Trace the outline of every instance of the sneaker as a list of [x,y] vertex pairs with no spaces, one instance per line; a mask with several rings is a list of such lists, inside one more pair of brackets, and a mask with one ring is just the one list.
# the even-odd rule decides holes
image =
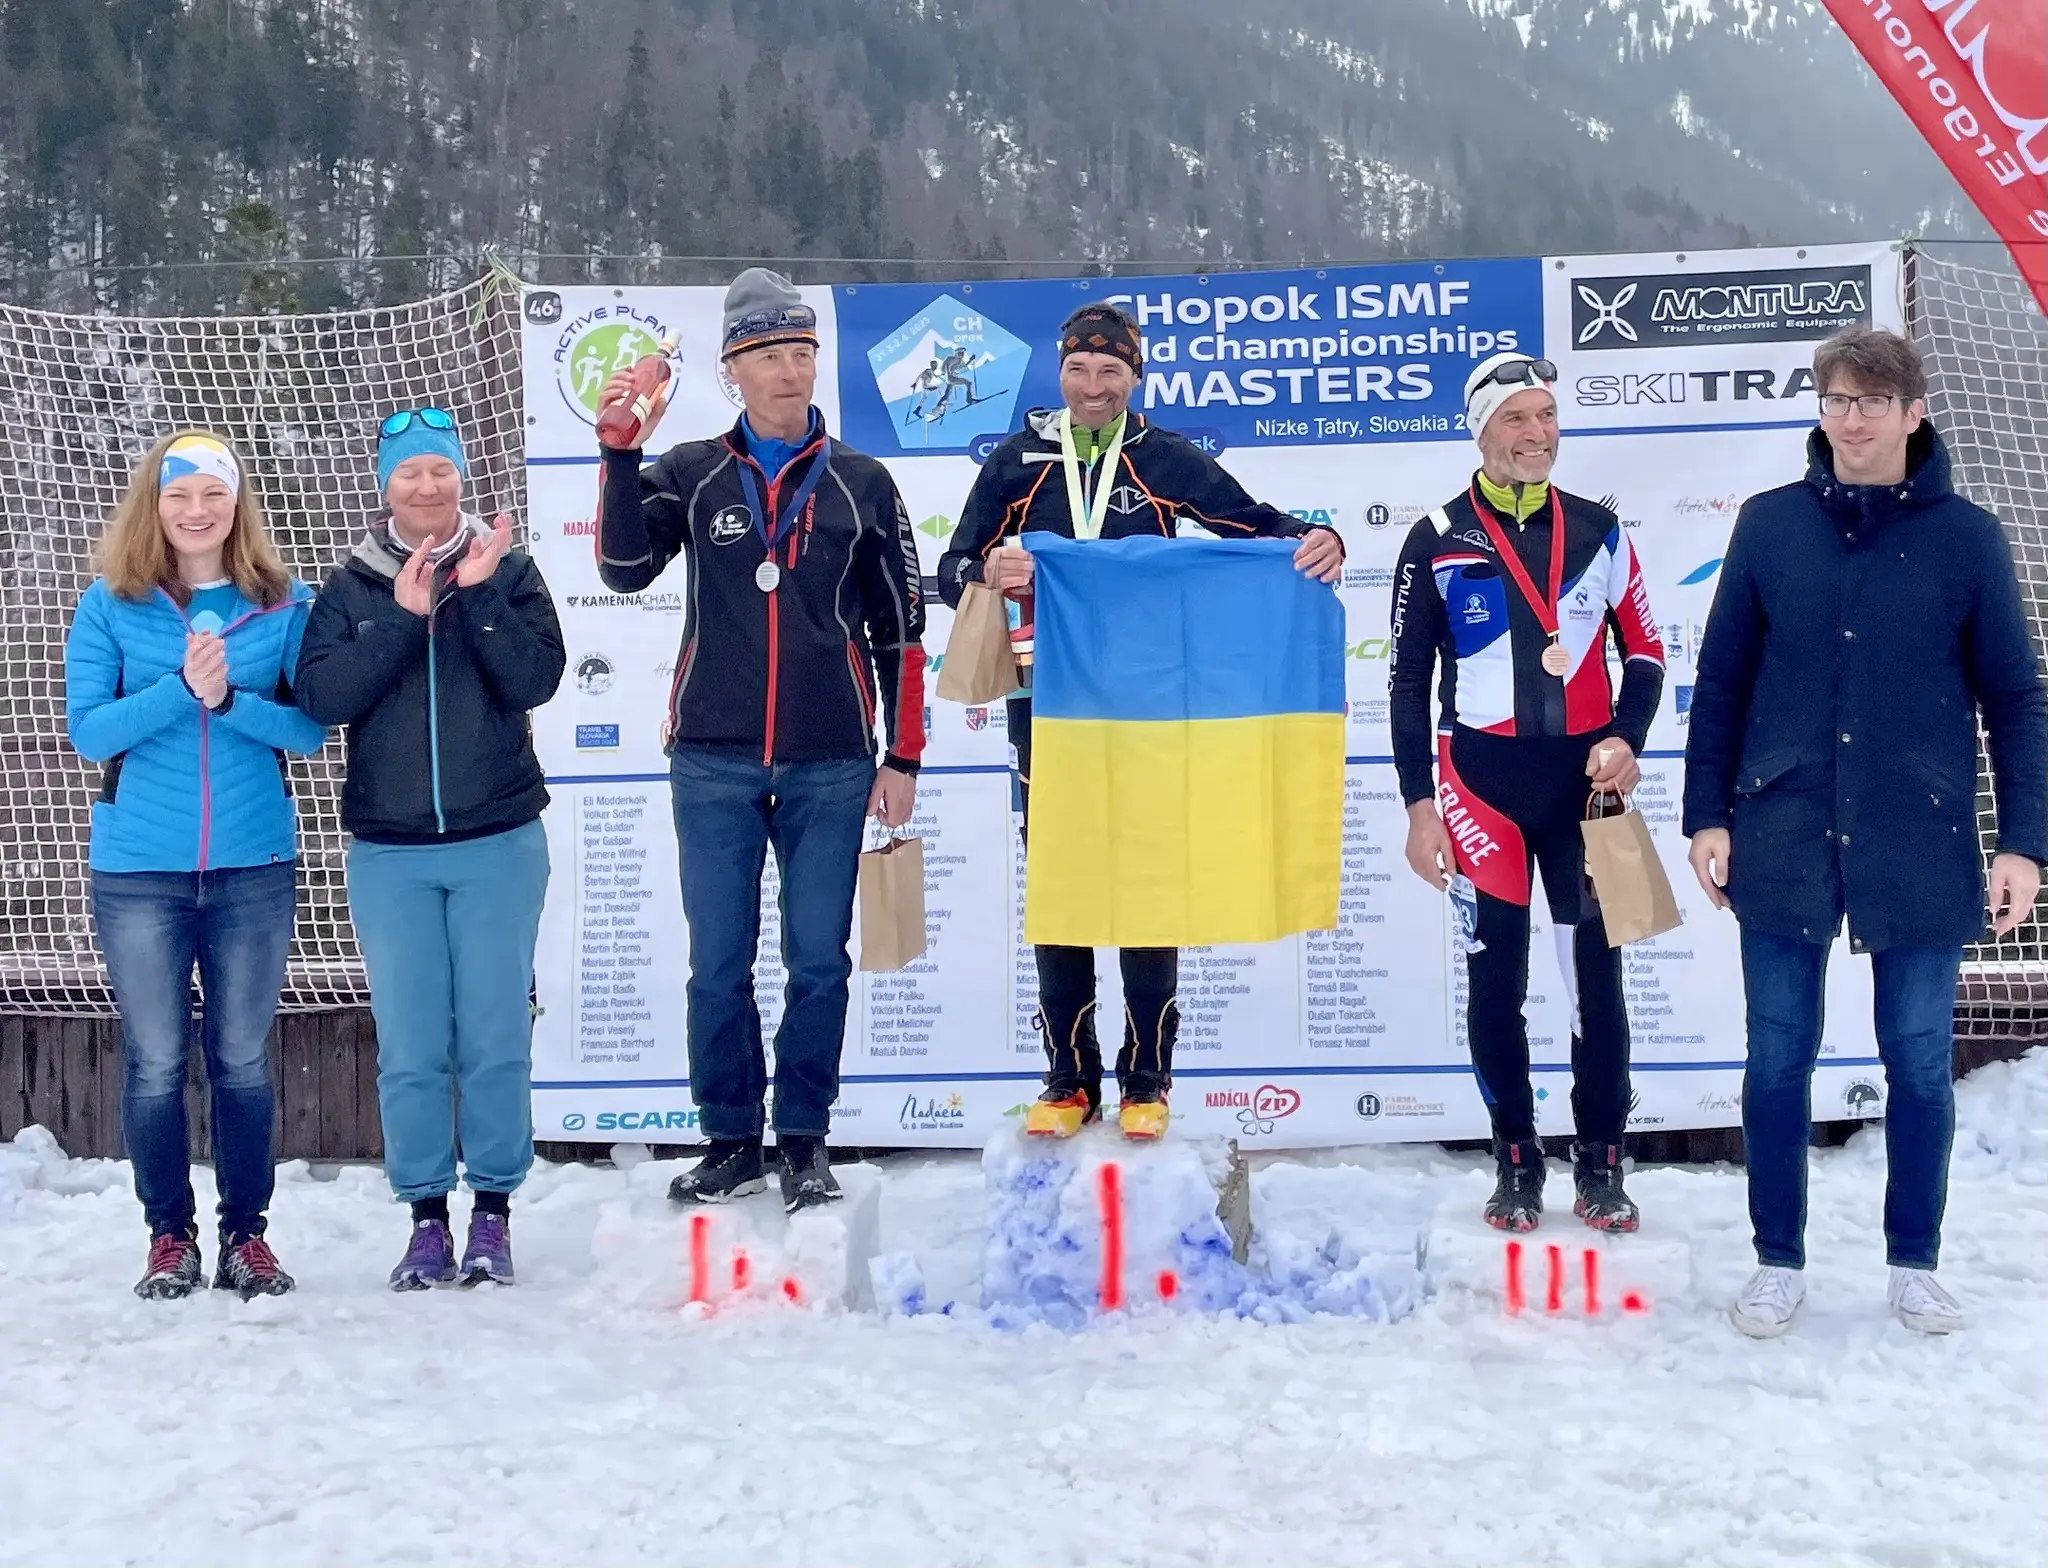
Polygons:
[[178,1299],[188,1296],[201,1286],[203,1276],[202,1261],[195,1229],[182,1234],[161,1234],[152,1237],[145,1274],[134,1287],[135,1294],[144,1299]]
[[732,1141],[713,1140],[699,1165],[674,1179],[668,1190],[668,1200],[679,1205],[725,1202],[765,1191],[766,1183],[764,1156],[759,1138]]
[[1170,1117],[1166,1094],[1160,1090],[1139,1090],[1124,1094],[1120,1102],[1119,1127],[1124,1139],[1136,1142],[1157,1141],[1165,1135]]
[[1026,1110],[1025,1131],[1031,1137],[1066,1139],[1075,1136],[1087,1124],[1098,1119],[1101,1113],[1099,1092],[1092,1095],[1085,1087],[1068,1088],[1055,1086],[1046,1089]]
[[296,1286],[293,1278],[284,1271],[263,1236],[254,1236],[237,1240],[224,1237],[213,1285],[214,1289],[234,1289],[244,1301],[260,1295],[276,1296],[290,1292]]
[[785,1136],[777,1139],[781,1166],[780,1185],[786,1212],[792,1214],[843,1199],[843,1191],[831,1171],[824,1139]]
[[395,1291],[418,1291],[453,1283],[458,1276],[451,1231],[447,1222],[436,1219],[423,1219],[414,1224],[408,1249],[389,1277],[389,1287]]
[[1615,1232],[1636,1232],[1641,1219],[1637,1206],[1626,1194],[1623,1187],[1622,1148],[1619,1144],[1573,1143],[1573,1149],[1575,1195],[1574,1212],[1591,1229]]
[[488,1281],[503,1285],[514,1284],[514,1270],[509,1238],[509,1216],[479,1209],[472,1212],[465,1248],[459,1267],[460,1284],[466,1288]]
[[1523,1233],[1537,1229],[1543,1206],[1543,1191],[1546,1175],[1542,1146],[1538,1140],[1510,1143],[1496,1142],[1497,1185],[1482,1211],[1485,1222],[1497,1229]]
[[1786,1332],[1805,1298],[1806,1288],[1802,1270],[1766,1265],[1758,1268],[1730,1309],[1730,1320],[1735,1328],[1748,1337],[1760,1339],[1778,1337]]
[[1934,1271],[1893,1266],[1890,1271],[1888,1301],[1893,1314],[1908,1328],[1924,1334],[1936,1335],[1954,1332],[1965,1327],[1966,1319],[1960,1303],[1939,1283]]

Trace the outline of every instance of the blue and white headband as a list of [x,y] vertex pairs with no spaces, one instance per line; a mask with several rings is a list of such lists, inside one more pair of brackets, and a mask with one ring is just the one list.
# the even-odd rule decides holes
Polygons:
[[219,479],[238,496],[242,481],[239,463],[225,444],[210,436],[188,435],[175,440],[164,454],[160,470],[159,493],[176,479],[197,475]]

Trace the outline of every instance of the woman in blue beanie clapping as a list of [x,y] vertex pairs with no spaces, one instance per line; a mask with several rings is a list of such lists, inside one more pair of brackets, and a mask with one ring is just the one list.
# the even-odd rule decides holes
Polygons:
[[[511,550],[509,517],[487,527],[461,505],[468,466],[453,416],[427,406],[393,413],[381,423],[376,474],[386,507],[321,589],[307,628],[296,681],[301,706],[322,723],[348,726],[342,821],[354,838],[347,857],[350,909],[369,975],[379,1046],[379,1091],[387,1172],[398,1197],[412,1205],[411,1244],[389,1280],[395,1290],[513,1278],[508,1203],[533,1161],[530,1105],[532,964],[549,865],[541,814],[548,797],[530,739],[528,713],[551,698],[565,669],[564,646],[547,587],[532,560]],[[456,1185],[458,1144],[474,1202],[466,1248],[457,1265],[447,1198]]]
[[203,1285],[185,1099],[195,963],[203,986],[203,1048],[208,1079],[221,1243],[215,1285],[248,1296],[283,1293],[294,1286],[263,1238],[273,1186],[274,1103],[266,1044],[285,974],[295,915],[296,818],[280,759],[319,750],[325,730],[296,707],[290,683],[312,595],[278,560],[241,460],[213,433],[186,429],[160,440],[138,466],[100,544],[100,576],[83,594],[68,634],[65,659],[67,728],[75,749],[103,769],[90,832],[92,917],[123,1026],[123,1133],[152,1241],[138,1296],[181,1298]]

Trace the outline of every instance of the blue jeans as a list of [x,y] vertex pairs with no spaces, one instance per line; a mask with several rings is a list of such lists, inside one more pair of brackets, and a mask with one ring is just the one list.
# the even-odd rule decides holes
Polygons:
[[347,853],[350,910],[367,967],[379,1045],[378,1086],[387,1176],[398,1198],[410,1202],[446,1195],[456,1185],[458,1149],[471,1189],[510,1193],[524,1181],[533,1161],[531,1066],[533,958],[550,865],[544,826],[537,820],[503,833],[445,844],[382,845],[355,840]]
[[262,1234],[273,1189],[273,1095],[266,1048],[286,970],[296,903],[294,864],[289,862],[197,872],[92,872],[92,914],[121,1021],[124,1053],[123,1133],[151,1235],[186,1233],[196,1220],[184,1091],[188,1071],[193,971],[196,962],[204,997],[201,1037],[208,1082],[220,1235],[240,1239]]
[[[1742,1106],[1751,1216],[1757,1257],[1764,1265],[1803,1268],[1808,1146],[1811,1138],[1810,1079],[1819,1052],[1828,946],[1750,931],[1740,934],[1748,1035]],[[1958,948],[1888,948],[1874,952],[1875,1030],[1889,1093],[1884,1126],[1887,1162],[1884,1222],[1888,1261],[1897,1267],[1936,1268],[1954,1123],[1953,1014],[1962,949]]]
[[877,770],[871,759],[765,764],[743,750],[677,745],[671,757],[671,778],[683,907],[690,937],[687,1030],[692,1095],[706,1136],[724,1141],[760,1136],[767,1071],[752,972],[759,944],[760,887],[767,847],[773,845],[781,879],[782,954],[787,974],[785,1009],[775,1040],[774,1128],[781,1135],[825,1137],[838,1088],[851,969],[848,942],[867,804]]

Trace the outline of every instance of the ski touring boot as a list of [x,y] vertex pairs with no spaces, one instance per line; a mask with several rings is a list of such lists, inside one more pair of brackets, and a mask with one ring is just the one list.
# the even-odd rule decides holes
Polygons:
[[1618,1144],[1575,1142],[1572,1146],[1575,1193],[1574,1212],[1591,1229],[1613,1232],[1636,1232],[1640,1227],[1639,1207],[1627,1196],[1623,1184],[1622,1146]]
[[1540,1140],[1511,1143],[1496,1141],[1497,1184],[1483,1211],[1485,1222],[1495,1228],[1512,1232],[1529,1232],[1536,1229],[1540,1221],[1546,1172]]
[[780,1185],[785,1211],[790,1214],[842,1200],[844,1193],[831,1171],[825,1139],[797,1136],[778,1136]]
[[458,1271],[460,1284],[466,1289],[487,1282],[510,1286],[516,1281],[509,1236],[509,1214],[477,1208],[472,1211],[466,1243]]
[[1043,1093],[1026,1108],[1025,1131],[1030,1137],[1060,1139],[1075,1137],[1084,1126],[1100,1118],[1102,1065],[1094,1025],[1094,1005],[1091,1001],[1069,1020],[1054,1020],[1043,1007],[1036,1020],[1047,1052],[1048,1066]]
[[148,1300],[180,1299],[190,1295],[202,1285],[203,1267],[196,1229],[189,1229],[183,1234],[161,1234],[152,1237],[144,1276],[134,1287],[136,1296]]
[[668,1198],[674,1204],[722,1203],[766,1191],[766,1166],[760,1138],[740,1140],[712,1140],[701,1162],[693,1169],[675,1178],[668,1188]]
[[223,1238],[213,1288],[235,1290],[244,1301],[260,1295],[274,1296],[286,1294],[295,1288],[295,1281],[282,1267],[264,1238],[260,1235],[242,1238]]
[[1126,1006],[1124,1042],[1116,1064],[1120,1092],[1119,1127],[1124,1138],[1134,1142],[1154,1142],[1165,1136],[1170,1118],[1168,1103],[1173,1050],[1177,1040],[1179,1014],[1175,998],[1147,999]]

